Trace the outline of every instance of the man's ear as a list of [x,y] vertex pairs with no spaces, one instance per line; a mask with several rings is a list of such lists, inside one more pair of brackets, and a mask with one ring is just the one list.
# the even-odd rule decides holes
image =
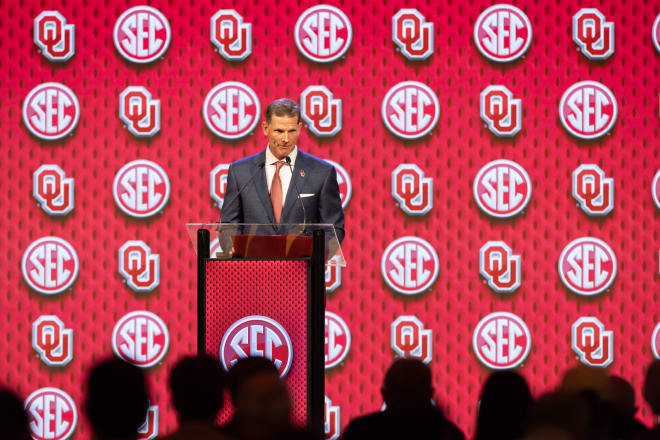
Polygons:
[[266,136],[268,136],[268,127],[269,125],[265,120],[262,124],[263,134]]

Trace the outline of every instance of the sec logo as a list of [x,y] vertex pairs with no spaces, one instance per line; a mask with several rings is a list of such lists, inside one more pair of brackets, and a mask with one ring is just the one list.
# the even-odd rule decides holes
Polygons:
[[150,405],[148,408],[146,417],[144,423],[138,428],[137,435],[137,440],[152,440],[158,436],[159,429],[159,407],[156,405]]
[[654,23],[652,29],[652,39],[657,52],[660,52],[660,14],[655,18]]
[[246,136],[254,129],[258,122],[261,114],[260,103],[254,91],[243,83],[230,81],[222,83],[214,87],[207,95],[203,105],[203,114],[206,125],[215,135],[225,139],[236,139]]
[[340,407],[333,405],[331,400],[326,396],[324,396],[324,440],[334,440],[338,439],[341,433],[340,428],[341,424],[340,415]]
[[432,330],[425,329],[423,323],[415,316],[400,316],[391,324],[391,347],[396,354],[403,358],[415,358],[427,364],[432,361],[432,343],[433,341]]
[[217,206],[221,209],[223,205],[224,198],[226,194],[227,184],[227,180],[229,164],[219,164],[210,172],[210,194],[212,199],[216,202]]
[[530,46],[532,39],[532,26],[526,14],[517,7],[506,4],[497,4],[488,8],[479,15],[474,27],[474,43],[481,54],[492,61],[499,62],[508,62],[513,61],[523,56]]
[[531,349],[531,335],[527,326],[524,321],[514,314],[505,312],[495,312],[484,317],[476,326],[473,335],[473,348],[480,362],[487,367],[493,369],[509,369],[517,367],[525,361]]
[[118,252],[119,272],[127,284],[133,291],[143,293],[152,291],[159,285],[160,279],[160,258],[158,254],[152,254],[151,250],[147,244],[139,240],[128,240],[120,247]]
[[70,363],[73,358],[73,330],[65,328],[64,323],[55,315],[42,315],[32,324],[32,344],[33,348],[38,354],[40,358],[47,366],[54,367],[61,367]]
[[397,201],[400,208],[407,214],[413,216],[418,216],[427,214],[433,207],[433,179],[425,176],[424,172],[416,164],[399,164],[392,173],[392,196]]
[[325,310],[325,370],[339,365],[345,359],[350,349],[351,339],[350,331],[344,320],[336,314]]
[[29,428],[32,438],[36,440],[64,440],[70,438],[74,432],[77,424],[78,415],[74,401],[68,394],[59,389],[51,387],[46,387],[37,390],[30,394],[25,401],[25,408],[29,421]]
[[211,41],[216,47],[223,58],[230,61],[241,61],[247,58],[252,52],[252,23],[244,23],[243,17],[236,11],[232,9],[220,9],[211,18]]
[[161,129],[161,111],[160,100],[152,99],[152,95],[145,87],[139,86],[128,86],[120,95],[119,117],[125,124],[130,133],[137,137],[152,137]]
[[297,20],[294,31],[295,42],[298,49],[303,56],[312,61],[322,63],[332,62],[345,54],[352,42],[352,26],[347,16],[336,7],[328,5],[316,5],[303,12]]
[[425,17],[416,9],[401,9],[392,17],[392,37],[394,42],[405,57],[411,60],[423,60],[429,58],[433,52],[434,48],[434,25],[431,21],[427,23]]
[[572,32],[573,40],[578,46],[581,52],[588,58],[594,60],[604,60],[609,58],[614,52],[614,22],[607,22],[605,17],[597,8],[582,8],[573,16],[572,23]]
[[170,181],[164,170],[156,163],[146,160],[135,160],[124,165],[116,174],[113,184],[113,196],[116,204],[122,212],[132,217],[141,218],[152,216],[161,211],[169,199],[170,193]]
[[417,294],[431,288],[437,278],[439,270],[439,260],[435,249],[427,242],[419,237],[407,236],[396,240],[387,247],[381,259],[381,273],[388,286],[397,292],[407,295]]
[[480,97],[480,115],[482,119],[487,125],[488,129],[495,135],[499,137],[511,137],[518,133],[522,127],[521,117],[522,113],[521,99],[514,99],[513,95],[505,86],[499,85],[490,85],[481,92]]
[[427,85],[415,81],[405,81],[396,85],[389,90],[382,103],[381,112],[383,120],[387,128],[395,135],[405,139],[415,139],[425,136],[435,127],[440,113],[440,106],[436,95]]
[[595,164],[583,164],[573,171],[572,176],[572,195],[578,202],[581,209],[587,214],[591,216],[601,216],[606,215],[611,212],[614,206],[614,178],[607,178],[603,170]]
[[114,27],[113,37],[115,48],[122,57],[128,61],[142,64],[152,62],[164,55],[170,44],[171,36],[171,29],[168,21],[162,13],[153,7],[141,5],[127,9],[118,19]]
[[[330,260],[325,268],[325,281],[326,293],[330,293],[334,291],[341,286],[341,267],[337,264],[328,264],[332,262]],[[338,259],[334,256],[331,260]]]
[[572,241],[563,250],[558,261],[558,271],[563,284],[574,293],[585,296],[591,296],[602,292],[611,286],[616,276],[617,270],[617,259],[612,249],[602,240],[592,237],[583,237]]
[[651,346],[653,354],[656,359],[660,359],[660,321],[655,327],[652,335],[651,342]]
[[491,289],[498,293],[513,293],[521,284],[521,259],[520,255],[514,255],[512,250],[504,241],[489,241],[481,247],[479,255],[479,270]]
[[80,266],[76,251],[68,242],[60,238],[52,236],[46,236],[31,243],[24,253],[22,259],[21,267],[24,279],[31,288],[39,293],[51,295],[61,293],[71,286],[77,278]]
[[613,332],[605,330],[605,326],[595,317],[580,317],[572,326],[571,338],[573,351],[578,355],[579,361],[588,366],[605,368],[613,362]]
[[248,357],[264,357],[272,361],[278,370],[281,378],[285,377],[291,368],[293,357],[293,347],[289,335],[283,326],[273,319],[258,315],[253,315],[242,318],[231,325],[224,335],[220,346],[219,357],[223,366],[227,371],[240,359]]
[[53,62],[64,62],[70,59],[75,53],[75,26],[67,23],[66,19],[57,11],[42,11],[34,20],[34,27],[33,34],[35,43],[45,58]]
[[155,365],[161,361],[169,349],[170,337],[168,329],[160,317],[150,311],[134,311],[125,315],[115,324],[112,335],[112,345],[114,353],[120,358],[141,368],[147,368]]
[[318,137],[328,137],[336,135],[342,129],[342,101],[339,99],[334,99],[333,93],[324,86],[318,85],[310,85],[301,94],[301,117],[305,122],[309,130]]
[[337,175],[337,179],[339,187],[340,193],[340,197],[343,209],[345,209],[350,200],[352,196],[352,184],[351,179],[349,175],[345,169],[338,163],[329,159],[325,159],[325,161],[331,164],[335,168]]
[[493,217],[506,218],[514,216],[522,211],[527,205],[531,199],[532,185],[528,174],[520,165],[512,161],[500,159],[490,162],[480,169],[473,183],[473,194],[478,206],[484,213]]
[[593,139],[604,135],[611,129],[618,116],[618,105],[613,93],[603,84],[593,81],[581,81],[571,86],[563,95],[560,102],[559,111],[561,121],[565,129],[574,136],[583,139]]
[[32,89],[24,100],[22,111],[23,120],[26,126],[33,135],[44,140],[56,140],[62,138],[72,132],[77,125],[80,115],[80,105],[73,91],[64,85],[56,82],[46,82]]
[[74,206],[74,178],[67,178],[65,173],[58,165],[47,164],[39,167],[33,174],[33,196],[39,203],[40,208],[47,214],[53,216],[64,216],[73,210]]
[[655,174],[655,175],[652,182],[652,196],[655,204],[658,209],[660,209],[660,168]]

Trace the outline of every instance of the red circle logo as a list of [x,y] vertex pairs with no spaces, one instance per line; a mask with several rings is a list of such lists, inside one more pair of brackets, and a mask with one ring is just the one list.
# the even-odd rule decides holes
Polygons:
[[345,54],[352,42],[352,26],[347,16],[336,7],[328,5],[318,5],[308,9],[301,14],[296,23],[294,33],[295,42],[301,54],[310,60],[321,63],[332,62]]
[[337,180],[340,192],[340,197],[343,209],[345,209],[352,196],[352,184],[350,176],[344,168],[338,163],[328,159],[324,160],[334,166],[337,174]]
[[525,322],[514,314],[505,312],[495,312],[484,317],[477,325],[473,334],[473,348],[478,358],[486,367],[494,369],[510,369],[519,366],[527,357],[531,349],[531,334]]
[[112,345],[114,353],[122,359],[139,367],[146,368],[153,366],[162,360],[169,348],[170,338],[168,328],[159,316],[149,311],[134,311],[123,316],[114,327],[112,337]]
[[259,101],[254,91],[243,83],[230,81],[219,84],[212,89],[207,95],[203,105],[203,117],[208,128],[219,137],[226,139],[235,139],[243,137],[252,132],[259,120],[261,112]]
[[69,438],[73,433],[77,424],[77,410],[73,400],[68,394],[58,388],[46,387],[37,390],[30,394],[25,401],[25,409],[29,419],[29,428],[31,436],[36,440],[63,440]]
[[612,127],[617,119],[618,111],[617,101],[610,89],[600,83],[593,81],[581,81],[571,86],[563,95],[560,102],[559,113],[562,124],[569,133],[581,139],[592,139],[600,137],[607,133]]
[[24,101],[22,110],[24,123],[32,134],[44,140],[57,140],[71,133],[76,126],[80,116],[80,105],[73,91],[64,85],[56,82],[48,82],[39,85],[31,90]]
[[414,81],[404,81],[391,88],[386,95],[382,103],[381,112],[383,120],[387,128],[395,135],[405,139],[414,139],[422,137],[429,133],[435,126],[438,120],[440,112],[440,106],[436,95],[429,87],[422,83]]
[[397,239],[388,246],[383,254],[381,261],[381,273],[388,286],[397,292],[407,295],[417,294],[430,288],[436,280],[439,272],[439,260],[435,249],[426,241],[420,238],[412,236],[408,236]]
[[609,288],[616,276],[617,270],[617,260],[615,254],[608,244],[601,240],[593,237],[582,237],[571,242],[562,251],[558,264],[558,269],[561,280],[568,289],[579,295],[590,296],[598,294]]
[[116,49],[121,56],[131,62],[144,64],[151,62],[162,56],[168,48],[171,40],[171,30],[168,20],[159,10],[149,6],[136,6],[125,11],[118,19],[114,27],[113,38]]
[[474,32],[475,45],[481,54],[492,61],[499,62],[508,62],[518,59],[528,50],[532,40],[532,26],[526,14],[517,7],[506,4],[496,4],[482,12],[475,23]]
[[126,214],[132,217],[142,218],[152,216],[161,211],[169,199],[170,193],[170,181],[164,170],[156,163],[146,160],[135,160],[124,165],[116,174],[113,184],[113,194],[116,205]]
[[77,278],[80,266],[77,254],[73,246],[63,239],[52,236],[47,236],[34,241],[26,250],[23,255],[21,267],[24,279],[33,290],[45,294],[58,294],[69,288]]
[[280,377],[285,377],[292,365],[293,353],[293,347],[290,337],[282,325],[270,318],[258,315],[243,317],[231,325],[224,335],[220,346],[219,357],[224,368],[228,371],[239,359],[249,357],[264,357],[272,361],[280,373]]
[[350,331],[344,320],[337,314],[327,311],[325,313],[325,369],[331,368],[341,363],[346,357],[350,349],[351,339]]
[[473,183],[473,194],[479,208],[485,213],[494,217],[504,218],[511,217],[521,212],[527,205],[531,197],[532,189],[531,181],[525,169],[515,162],[501,159],[490,162],[480,169]]

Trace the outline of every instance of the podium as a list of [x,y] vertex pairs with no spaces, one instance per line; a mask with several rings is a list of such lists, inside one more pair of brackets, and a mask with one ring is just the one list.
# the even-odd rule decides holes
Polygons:
[[[307,425],[316,432],[322,432],[324,409],[325,301],[325,265],[345,266],[345,261],[332,224],[249,224],[189,223],[186,228],[197,252],[198,286],[197,308],[198,312],[198,352],[216,356],[227,371],[240,357],[261,356],[271,359],[288,386],[292,402],[292,422],[301,425]],[[222,424],[229,420],[233,411],[227,399],[219,420]]]

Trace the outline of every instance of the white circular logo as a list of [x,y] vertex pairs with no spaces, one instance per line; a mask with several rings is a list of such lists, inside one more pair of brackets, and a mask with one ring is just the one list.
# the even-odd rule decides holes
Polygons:
[[57,140],[71,133],[77,125],[80,115],[80,105],[73,91],[63,84],[52,82],[46,82],[32,89],[24,100],[22,111],[24,123],[32,134],[44,140]]
[[569,133],[581,139],[594,139],[602,136],[610,130],[617,119],[618,111],[617,101],[610,89],[600,83],[593,81],[581,81],[571,86],[562,96],[559,107],[559,114],[562,124]]
[[350,349],[351,339],[350,331],[344,320],[336,314],[325,310],[325,369],[331,368],[341,363],[346,357]]
[[345,209],[352,196],[352,184],[350,176],[344,168],[338,163],[328,159],[324,160],[334,166],[337,174],[337,180],[339,188],[340,193],[340,197],[343,209]]
[[517,7],[506,4],[497,4],[488,8],[479,15],[474,27],[474,39],[476,47],[483,56],[495,62],[509,62],[517,59],[524,55],[532,42],[532,26],[526,14]]
[[345,54],[352,42],[352,26],[347,16],[336,7],[328,5],[317,5],[308,9],[301,14],[296,23],[294,33],[295,42],[301,54],[312,61],[323,63],[332,62]]
[[593,237],[581,237],[569,243],[562,251],[558,264],[558,269],[561,280],[568,289],[579,295],[589,296],[598,294],[609,288],[616,276],[617,270],[617,260],[615,254],[608,244],[601,240]]
[[29,428],[31,436],[36,440],[64,440],[72,436],[77,424],[78,413],[74,401],[68,394],[59,389],[51,387],[46,387],[37,390],[30,394],[26,400],[24,405],[29,421]]
[[519,366],[527,357],[531,349],[532,344],[530,331],[524,321],[514,314],[505,312],[494,312],[483,318],[477,325],[473,334],[473,348],[478,358],[486,367],[494,369],[510,369]]
[[659,168],[657,172],[656,172],[652,182],[652,196],[655,204],[658,209],[660,209],[660,170]]
[[116,22],[113,34],[114,44],[119,54],[128,61],[141,64],[151,62],[164,55],[169,46],[171,38],[171,29],[167,18],[159,11],[152,7],[143,5],[130,8],[121,15]]
[[528,205],[532,191],[532,185],[528,173],[518,164],[509,160],[499,159],[491,162],[482,167],[475,178],[473,185],[473,195],[480,209],[485,213],[493,217],[506,218],[514,216],[522,211]]
[[116,205],[126,214],[132,217],[142,218],[152,216],[161,211],[169,199],[170,193],[170,181],[164,170],[156,163],[146,160],[135,160],[124,165],[116,174],[113,184],[113,194]]
[[112,345],[114,353],[120,358],[142,368],[147,368],[155,365],[162,360],[169,348],[170,338],[168,328],[159,316],[149,311],[134,311],[125,315],[115,324],[112,335]]
[[203,105],[203,117],[208,128],[219,137],[226,139],[237,139],[245,136],[252,132],[259,120],[261,113],[260,103],[254,91],[244,83],[229,81],[217,85],[208,93]]
[[439,260],[435,249],[427,242],[419,237],[407,236],[396,240],[387,247],[381,259],[381,272],[384,279],[389,286],[397,292],[408,295],[417,294],[431,288],[439,273]]
[[24,279],[33,290],[45,294],[56,294],[64,291],[70,287],[77,278],[80,266],[77,254],[73,246],[63,239],[52,236],[47,236],[34,241],[26,250],[23,255],[21,266]]
[[386,95],[382,103],[381,112],[383,120],[386,126],[394,135],[406,139],[414,139],[422,137],[429,133],[435,126],[438,120],[440,112],[440,106],[436,95],[429,87],[422,83],[414,81],[404,81],[391,88]]

